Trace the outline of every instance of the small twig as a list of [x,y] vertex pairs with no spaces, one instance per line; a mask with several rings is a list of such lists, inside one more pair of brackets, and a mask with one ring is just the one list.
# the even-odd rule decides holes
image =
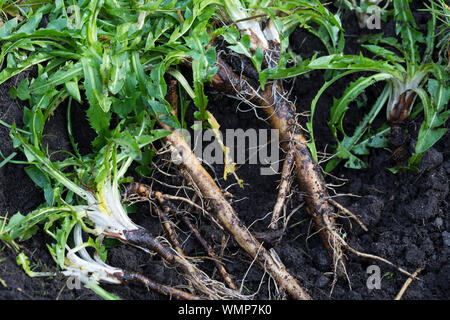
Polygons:
[[412,281],[424,268],[425,267],[421,267],[415,271],[412,275],[412,277],[409,277],[405,282],[401,289],[395,298],[395,300],[400,300],[408,287]]
[[0,279],[0,283],[4,288],[8,288],[7,284],[6,283],[1,277]]

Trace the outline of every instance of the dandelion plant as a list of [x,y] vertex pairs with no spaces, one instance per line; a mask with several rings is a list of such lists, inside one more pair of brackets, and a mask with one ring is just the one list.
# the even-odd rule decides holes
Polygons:
[[[369,153],[367,146],[380,147],[387,146],[387,136],[397,136],[402,129],[402,125],[411,113],[418,96],[421,103],[416,106],[424,111],[424,118],[418,136],[414,152],[408,163],[408,167],[414,167],[419,161],[422,154],[436,143],[447,131],[442,125],[447,121],[449,114],[446,106],[450,96],[448,85],[448,74],[440,61],[433,61],[433,53],[436,43],[436,15],[432,10],[426,35],[420,32],[410,10],[408,1],[394,1],[394,19],[396,23],[396,32],[400,37],[401,41],[391,37],[385,37],[381,34],[368,37],[362,47],[376,57],[370,58],[362,55],[345,55],[341,53],[318,57],[303,61],[294,67],[269,69],[265,75],[269,79],[293,77],[314,70],[343,70],[326,82],[315,97],[311,106],[312,115],[308,127],[312,140],[310,147],[313,155],[317,160],[312,123],[315,107],[322,93],[339,79],[352,73],[365,71],[374,73],[368,76],[364,76],[349,85],[340,98],[335,100],[330,110],[329,126],[337,142],[336,151],[325,167],[327,171],[332,171],[341,160],[347,160],[345,166],[352,168],[361,168],[367,165],[357,156]],[[369,112],[356,128],[353,135],[348,135],[343,126],[343,120],[350,104],[367,88],[377,82],[386,82],[386,88]],[[384,105],[391,130],[381,129],[368,144],[368,139],[360,141],[369,126],[381,110]],[[420,55],[419,44],[425,48],[424,53]],[[431,2],[432,8],[436,6]]]

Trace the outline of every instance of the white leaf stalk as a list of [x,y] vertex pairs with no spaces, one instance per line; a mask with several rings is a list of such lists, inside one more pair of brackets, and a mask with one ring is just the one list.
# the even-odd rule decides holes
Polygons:
[[112,183],[109,176],[99,187],[99,191],[96,197],[94,196],[87,198],[88,205],[78,206],[76,207],[76,211],[82,214],[85,214],[88,219],[94,223],[95,229],[97,235],[102,233],[111,235],[125,241],[124,231],[130,231],[137,230],[139,227],[131,221],[121,203],[121,198],[116,178],[115,177]]
[[[262,51],[264,59],[264,67],[272,68],[277,66],[280,56],[280,34],[277,26],[272,19],[257,17],[254,18],[248,14],[248,10],[253,10],[254,15],[260,12],[244,7],[240,0],[224,0],[225,8],[226,12],[229,17],[235,24],[241,35],[248,35],[250,40],[250,49],[254,54],[258,48]],[[263,19],[267,24],[263,30],[260,20]]]
[[264,52],[264,57],[267,63],[267,66],[270,68],[276,67],[280,58],[280,35],[278,31],[277,27],[273,20],[269,19],[267,23],[266,27],[263,31],[265,37],[269,44],[270,48]]
[[64,270],[62,274],[69,277],[76,277],[79,281],[84,283],[86,287],[91,289],[105,299],[117,299],[117,297],[103,290],[98,284],[100,282],[112,284],[123,284],[127,282],[140,282],[148,288],[169,296],[173,296],[177,299],[190,300],[198,300],[200,297],[180,290],[156,283],[147,278],[141,274],[114,267],[104,263],[96,251],[92,258],[85,248],[92,245],[83,241],[81,224],[76,224],[73,235],[75,247],[71,249],[66,245],[67,252],[65,261]]
[[[28,159],[31,161],[37,160],[42,164],[41,169],[43,170],[68,189],[86,201],[86,205],[73,206],[74,211],[78,214],[79,218],[86,217],[95,225],[93,233],[97,235],[104,233],[125,241],[124,232],[137,230],[141,228],[131,221],[121,203],[121,198],[118,183],[119,179],[125,174],[133,159],[124,153],[115,158],[115,145],[109,145],[103,149],[104,156],[102,166],[99,171],[106,171],[105,178],[101,181],[97,181],[97,193],[95,194],[82,188],[74,182],[68,179],[64,174],[54,167],[53,163],[38,150],[32,146],[21,136],[17,132],[17,137],[20,141],[25,149],[35,159]],[[111,165],[115,168],[116,164],[124,163],[118,172],[112,170]],[[145,125],[143,124],[138,135],[142,135]],[[115,176],[111,180],[111,175]]]
[[264,30],[263,31],[265,38],[268,42],[272,41],[277,44],[279,45],[280,43],[280,35],[278,30],[273,20],[268,20],[267,24]]
[[[88,204],[75,206],[73,208],[77,213],[79,217],[85,217],[95,225],[94,234],[97,235],[104,233],[125,241],[124,232],[138,230],[140,227],[131,221],[121,203],[121,198],[118,185],[118,181],[132,162],[130,158],[124,164],[118,174],[117,173],[111,181],[111,173],[108,173],[105,178],[97,184],[97,194],[84,190],[68,179],[63,174],[53,167],[48,159],[40,157],[40,161],[45,164],[45,170],[54,178],[70,190],[85,200]],[[109,161],[107,156],[104,161]],[[122,161],[119,158],[118,162]]]
[[254,52],[259,46],[263,52],[269,49],[269,44],[264,34],[258,21],[251,18],[248,14],[248,9],[242,5],[241,1],[237,0],[224,0],[225,9],[229,17],[236,25],[241,34],[245,34],[249,36],[251,41],[250,49]]
[[72,250],[70,247],[66,246],[67,251],[64,269],[62,272],[65,276],[72,277],[77,277],[82,282],[86,284],[93,282],[97,285],[99,281],[112,284],[120,284],[123,282],[116,277],[116,275],[123,276],[123,270],[118,268],[113,267],[103,262],[97,254],[95,254],[93,259],[86,250],[87,243],[83,243],[81,232],[81,227],[78,223],[74,229],[74,242],[75,246]]

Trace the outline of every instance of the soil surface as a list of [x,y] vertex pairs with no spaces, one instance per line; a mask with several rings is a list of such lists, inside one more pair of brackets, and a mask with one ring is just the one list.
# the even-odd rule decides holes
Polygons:
[[[395,165],[390,148],[371,150],[371,155],[363,157],[369,168],[360,170],[345,169],[342,164],[326,178],[330,186],[330,193],[340,195],[335,199],[358,215],[370,230],[366,233],[354,222],[345,217],[337,219],[346,234],[348,243],[359,251],[378,255],[411,272],[424,266],[420,275],[421,281],[413,281],[404,294],[403,299],[448,299],[450,291],[450,226],[448,216],[450,197],[449,189],[450,163],[449,155],[450,135],[447,135],[425,154],[418,171],[394,174],[387,170]],[[245,164],[239,167],[237,174],[246,183],[241,189],[231,176],[225,181],[223,177],[223,166],[217,165],[210,168],[222,187],[231,193],[233,205],[246,226],[269,248],[274,248],[287,268],[314,299],[394,299],[407,277],[381,262],[361,258],[347,252],[349,281],[340,278],[330,296],[330,288],[333,278],[330,260],[303,205],[303,199],[294,181],[286,207],[287,216],[291,214],[286,231],[280,241],[280,233],[268,232],[271,211],[276,200],[280,175],[260,176],[260,165]],[[69,290],[65,277],[41,278],[29,278],[17,264],[14,253],[3,245],[0,249],[0,299],[98,299],[97,295],[85,288]],[[192,214],[204,238],[219,251],[224,240],[228,241],[222,256],[226,267],[238,285],[243,284],[243,293],[256,293],[256,299],[278,299],[273,281],[264,274],[227,234],[218,230],[217,226],[197,211]],[[26,175],[23,165],[8,164],[0,169],[0,214],[28,213],[44,201],[43,194]],[[163,284],[182,285],[182,278],[176,270],[166,265],[156,256],[151,256],[131,247],[111,242],[107,262],[112,265],[140,272]],[[256,117],[254,111],[232,99],[209,91],[210,110],[221,125],[221,129],[269,129],[268,125]],[[314,128],[318,149],[322,150],[333,141],[326,123],[334,97],[339,97],[350,82],[357,79],[357,75],[345,78],[327,90],[319,102],[315,116]],[[307,111],[315,94],[324,82],[324,72],[316,71],[285,84],[287,88],[292,88],[291,98],[295,99],[299,114]],[[9,89],[34,72],[29,70],[0,86],[0,120],[9,123],[16,122],[20,128],[24,102],[9,98]],[[44,243],[52,240],[47,236],[39,232],[34,238],[20,244],[32,261],[32,268],[37,271],[57,271]],[[61,106],[46,126],[47,142],[50,152],[71,148],[66,132],[66,108]],[[177,190],[168,186],[185,184],[173,167],[161,167],[174,176],[166,176],[154,170],[152,178],[139,178],[131,168],[129,175],[166,193],[175,194]],[[72,110],[74,135],[83,153],[90,152],[90,143],[95,136],[84,119],[84,107],[75,105]],[[296,31],[293,35],[293,49],[306,59],[316,53],[327,54],[319,41],[305,31]],[[132,206],[131,218],[155,235],[164,235],[157,217],[150,211],[147,202]],[[168,299],[137,284],[123,286],[103,285],[104,288],[124,299]],[[375,33],[358,27],[353,12],[343,16],[347,53],[359,53],[358,39],[365,33]],[[367,103],[362,107],[352,106],[344,123],[349,130],[371,106],[383,88],[375,85],[366,91]],[[178,229],[187,256],[203,256],[204,252],[184,225],[179,222]],[[367,282],[370,275],[367,270],[370,265],[379,266],[382,278],[380,289],[368,289]],[[0,126],[0,151],[6,156],[14,152],[7,128]],[[406,124],[411,139],[407,148],[414,148],[414,138],[423,118],[419,117]],[[209,274],[220,280],[211,261],[206,260],[198,265]],[[426,13],[415,13],[419,26],[425,27],[427,19]],[[383,32],[393,35],[394,31],[392,21],[383,22]],[[374,123],[375,128],[385,121],[384,112]],[[163,157],[156,157],[157,163],[163,164]],[[14,160],[24,159],[19,153]],[[300,122],[308,120],[301,116]]]

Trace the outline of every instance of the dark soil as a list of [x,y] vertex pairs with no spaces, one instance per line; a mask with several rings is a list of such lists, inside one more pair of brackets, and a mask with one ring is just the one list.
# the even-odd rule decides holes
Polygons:
[[[450,199],[449,190],[450,163],[449,154],[450,134],[448,134],[425,155],[418,172],[407,172],[394,175],[387,169],[395,165],[388,149],[372,150],[370,156],[365,157],[368,169],[352,170],[339,166],[326,181],[331,184],[341,184],[345,178],[345,185],[333,188],[341,195],[336,199],[359,216],[369,229],[366,233],[354,222],[344,218],[338,220],[346,234],[348,242],[357,250],[381,256],[411,272],[421,267],[426,267],[420,274],[421,281],[413,281],[402,299],[448,299],[450,291],[450,266],[449,262],[450,228],[448,217]],[[276,198],[279,175],[261,176],[259,165],[242,165],[236,173],[246,182],[243,190],[235,184],[227,190],[233,194],[233,204],[241,219],[269,247],[274,247],[285,265],[315,299],[393,299],[406,280],[406,276],[379,262],[363,259],[348,253],[348,273],[350,284],[343,279],[339,280],[331,297],[329,293],[332,280],[330,260],[307,214],[303,208],[294,213],[288,223],[289,227],[281,240],[266,230]],[[15,254],[5,246],[0,252],[0,299],[99,299],[88,289],[68,290],[64,277],[46,278],[29,278],[16,263]],[[0,214],[28,213],[44,201],[43,195],[24,172],[22,165],[9,164],[0,169]],[[182,283],[177,271],[164,265],[158,257],[151,257],[134,248],[113,243],[108,255],[108,264],[141,272],[154,280],[173,285]],[[210,92],[210,110],[224,129],[231,128],[269,128],[267,124],[256,118],[254,112],[238,112],[236,101]],[[340,81],[326,92],[319,102],[315,117],[315,134],[319,151],[332,141],[326,122],[333,97],[338,97],[349,82],[357,79],[351,76]],[[307,110],[313,97],[324,81],[322,72],[313,72],[294,81],[293,96],[300,112]],[[15,121],[20,128],[23,102],[9,99],[9,89],[30,74],[24,73],[0,86],[0,119],[8,123]],[[34,238],[21,244],[31,259],[33,268],[40,271],[57,270],[44,244],[50,238],[39,232]],[[66,132],[65,108],[61,105],[46,128],[50,151],[71,149]],[[226,267],[239,286],[252,261],[230,238],[224,253]],[[256,298],[264,299],[274,298],[274,284],[258,267],[252,266],[245,279],[245,287],[252,293],[258,291]],[[106,289],[125,299],[167,299],[137,284],[123,286],[105,285]],[[75,104],[73,111],[74,116],[74,133],[83,153],[89,152],[93,135],[83,117],[75,117],[84,110]],[[293,34],[294,49],[307,59],[316,51],[325,55],[324,49],[312,35],[299,31]],[[149,212],[148,204],[135,205],[136,213],[131,214],[132,219],[156,235],[163,234],[157,218]],[[358,39],[364,30],[359,29],[352,13],[348,13],[343,19],[346,32],[347,53],[359,53]],[[225,234],[217,231],[217,227],[206,218],[195,213],[196,221],[207,241],[219,251]],[[379,85],[367,89],[367,107],[354,108],[347,114],[346,125],[356,123],[382,90]],[[185,227],[180,222],[179,229],[188,256],[202,255],[202,248],[194,241]],[[380,266],[382,278],[380,289],[368,289],[366,282],[369,276],[366,270],[371,265]],[[13,152],[8,129],[0,125],[0,150],[5,156]],[[292,195],[287,203],[288,214],[302,204],[302,198],[294,182]],[[236,182],[231,176],[225,182],[222,177],[223,169],[219,164],[213,168],[223,189]],[[422,118],[406,124],[412,138],[411,148]],[[178,177],[170,178],[156,174],[155,178],[169,184],[179,185],[184,182]],[[176,190],[155,182],[155,187],[165,192],[174,194]],[[203,261],[201,268],[213,275],[212,263]],[[392,23],[383,24],[383,32],[393,33]],[[426,22],[426,14],[419,14],[418,22],[422,27]],[[384,114],[375,123],[375,127],[384,122]],[[150,184],[152,180],[140,178],[139,181]]]

